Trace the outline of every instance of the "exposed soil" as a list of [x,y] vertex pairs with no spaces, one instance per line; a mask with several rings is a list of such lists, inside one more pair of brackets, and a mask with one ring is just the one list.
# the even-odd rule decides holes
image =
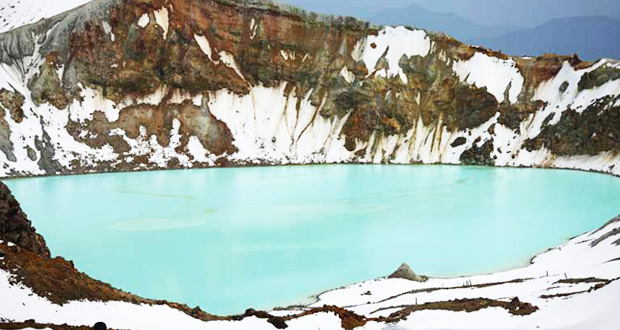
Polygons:
[[522,316],[529,315],[537,311],[539,308],[528,303],[522,302],[516,297],[509,302],[495,300],[483,298],[478,298],[476,299],[465,299],[428,303],[420,305],[397,306],[404,308],[401,310],[391,314],[387,319],[401,320],[415,312],[425,310],[442,310],[458,312],[473,312],[488,308],[492,308],[496,307],[505,309],[512,315]]
[[580,279],[565,279],[557,281],[556,284],[570,284],[593,283],[597,283],[589,288],[590,289],[575,292],[563,293],[548,295],[541,295],[541,299],[546,299],[563,298],[581,294],[585,293],[589,293],[603,288],[611,283],[615,281],[620,280],[620,278],[610,280],[594,278],[584,278]]
[[265,312],[258,312],[253,310],[249,310],[243,315],[230,318],[234,320],[240,320],[245,317],[252,316],[269,320],[277,329],[286,329],[286,322],[292,320],[319,313],[333,313],[341,319],[341,325],[344,330],[351,330],[363,326],[368,322],[373,321],[387,323],[395,323],[405,319],[412,313],[424,310],[434,310],[459,311],[472,312],[487,308],[495,307],[504,308],[511,314],[521,316],[528,315],[534,313],[538,308],[528,303],[520,302],[518,298],[514,298],[509,302],[480,298],[427,303],[420,305],[412,305],[392,307],[385,309],[402,308],[399,312],[396,312],[387,317],[371,318],[366,317],[337,306],[325,306],[317,308],[313,308],[299,314],[283,317],[275,317]]
[[608,280],[590,277],[591,278],[571,279],[563,279],[556,282],[556,284],[570,284],[591,283],[610,283],[610,281]]
[[[64,324],[65,325],[45,324],[40,324],[35,322],[27,323],[4,323],[0,322],[0,329],[7,330],[33,329],[41,329],[64,330],[93,330],[94,328],[90,326],[71,326]],[[115,329],[107,328],[107,330],[113,330]]]

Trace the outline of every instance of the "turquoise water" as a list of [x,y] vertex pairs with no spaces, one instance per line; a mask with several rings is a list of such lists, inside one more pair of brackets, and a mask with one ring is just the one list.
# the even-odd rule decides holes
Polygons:
[[620,179],[605,175],[558,170],[512,169],[442,166],[365,166],[331,165],[322,166],[216,169],[91,175],[10,180],[6,181],[39,231],[45,236],[53,253],[73,260],[79,269],[94,277],[145,297],[177,301],[199,306],[210,312],[224,314],[241,312],[250,307],[263,309],[297,303],[310,296],[327,289],[389,274],[403,262],[408,262],[416,272],[433,276],[446,276],[490,272],[523,265],[535,254],[562,243],[571,237],[596,228],[619,213]]

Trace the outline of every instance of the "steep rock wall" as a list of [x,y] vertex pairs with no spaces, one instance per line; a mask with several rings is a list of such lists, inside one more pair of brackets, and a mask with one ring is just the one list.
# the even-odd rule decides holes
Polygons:
[[406,27],[378,27],[350,18],[321,16],[285,6],[251,1],[213,0],[97,0],[72,11],[0,35],[0,176],[11,177],[110,171],[265,164],[352,163],[433,163],[574,168],[620,174],[620,62],[604,59],[594,63],[581,62],[577,57],[549,55],[536,58],[518,58],[463,44],[448,37]]

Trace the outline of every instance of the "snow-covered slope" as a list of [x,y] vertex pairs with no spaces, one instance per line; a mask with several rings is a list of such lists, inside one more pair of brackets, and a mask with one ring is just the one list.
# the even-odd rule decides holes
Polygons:
[[[321,294],[317,302],[305,308],[299,307],[271,312],[271,316],[283,317],[289,329],[444,329],[580,329],[615,330],[620,319],[617,308],[620,303],[620,218],[616,218],[599,230],[584,234],[559,247],[536,257],[530,266],[497,274],[445,279],[432,278],[423,283],[399,279],[380,279],[361,283]],[[61,306],[35,294],[29,288],[11,281],[12,275],[0,269],[0,297],[10,297],[10,299],[0,298],[0,319],[22,322],[31,318],[43,324],[91,325],[104,320],[109,327],[120,329],[149,330],[187,329],[273,329],[267,318],[247,317],[234,320],[203,322],[168,306],[139,305],[123,302],[107,302],[72,301]],[[475,301],[496,301],[508,303],[516,298],[539,309],[530,314],[518,316],[518,308],[509,310],[499,307],[489,307]],[[469,306],[471,312],[441,310],[455,300],[462,302],[468,300],[476,302]],[[318,312],[323,305],[338,306],[355,315],[347,315],[342,312]],[[350,319],[362,320],[352,328]],[[0,243],[0,249],[9,249],[8,245]]]
[[42,19],[49,18],[82,5],[92,0],[62,0],[58,1],[42,0],[2,0],[0,3],[0,33],[25,25],[37,22]]
[[501,309],[490,309],[474,313],[459,313],[443,311],[424,311],[412,313],[400,326],[407,329],[535,329],[613,329],[620,320],[620,315],[611,311],[620,301],[620,242],[619,238],[620,218],[616,218],[601,229],[582,235],[559,247],[535,257],[529,267],[495,274],[447,279],[432,279],[423,283],[394,279],[384,279],[361,283],[322,294],[313,306],[319,306],[324,304],[343,306],[359,314],[369,316],[387,316],[407,306],[420,305],[432,302],[456,299],[486,298],[503,300],[517,297],[536,306],[541,309],[527,316],[514,316]]

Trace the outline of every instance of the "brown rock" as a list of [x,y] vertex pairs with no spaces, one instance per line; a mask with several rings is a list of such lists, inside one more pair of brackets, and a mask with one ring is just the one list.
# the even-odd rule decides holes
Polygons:
[[284,329],[288,328],[288,326],[282,317],[272,317],[268,319],[268,322],[272,324],[275,328],[280,329]]
[[404,263],[403,263],[395,272],[388,276],[388,278],[394,278],[405,279],[413,281],[422,282],[426,282],[429,278],[425,276],[421,276],[417,274],[412,270],[408,264]]
[[0,240],[8,241],[14,243],[18,246],[27,249],[40,255],[46,257],[50,257],[50,252],[46,245],[45,240],[36,231],[21,208],[19,204],[5,184],[0,182]]
[[458,137],[452,142],[451,147],[457,147],[462,145],[466,143],[467,142],[466,138],[462,137]]
[[105,323],[101,322],[98,322],[93,326],[93,330],[107,330],[107,325]]

